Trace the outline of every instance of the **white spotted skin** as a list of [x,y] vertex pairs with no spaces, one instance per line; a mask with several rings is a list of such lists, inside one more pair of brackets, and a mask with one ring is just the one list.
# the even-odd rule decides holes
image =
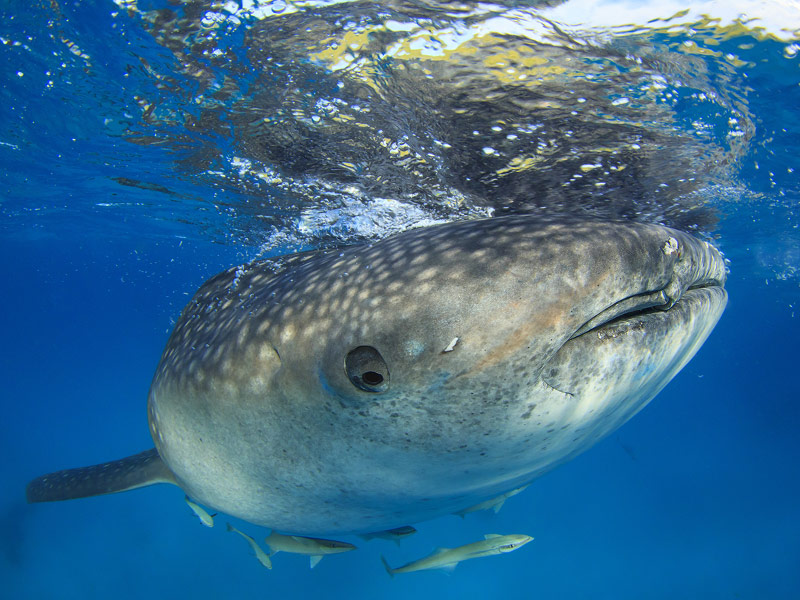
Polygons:
[[[716,249],[686,234],[660,226],[514,216],[413,230],[371,245],[289,259],[280,269],[268,261],[231,269],[207,282],[185,309],[164,352],[150,391],[150,427],[160,455],[187,494],[208,506],[269,528],[304,535],[360,533],[389,529],[460,510],[524,484],[585,449],[621,425],[652,398],[694,354],[718,321],[726,303],[724,261]],[[343,368],[348,352],[361,345],[376,348],[389,368],[388,386],[379,394],[357,388]],[[665,310],[632,316],[621,323],[596,327],[571,340],[588,321],[636,307],[635,295],[646,299],[642,308],[659,301]]]

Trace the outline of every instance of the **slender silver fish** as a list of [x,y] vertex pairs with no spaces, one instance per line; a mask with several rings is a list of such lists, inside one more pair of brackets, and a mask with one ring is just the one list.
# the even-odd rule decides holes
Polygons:
[[268,569],[272,569],[272,564],[269,556],[258,544],[255,539],[237,529],[229,523],[227,523],[227,531],[237,533],[247,541],[253,550],[257,559],[262,565]]
[[411,526],[403,526],[383,531],[378,531],[358,535],[366,541],[374,539],[381,539],[389,541],[394,541],[399,547],[400,543],[400,540],[417,532],[415,528]]
[[487,534],[483,540],[454,548],[439,548],[431,555],[396,568],[391,567],[382,555],[381,559],[387,572],[392,576],[399,573],[405,573],[423,570],[438,569],[452,569],[460,562],[470,559],[510,552],[515,550],[526,544],[534,538],[520,534],[501,535],[497,534]]
[[187,504],[204,526],[209,527],[213,527],[214,523],[213,518],[216,514],[212,515],[208,513],[205,509],[196,503],[191,500],[188,496],[185,496],[185,500]]
[[507,499],[521,492],[529,486],[527,484],[493,498],[479,503],[462,510],[453,513],[460,516],[463,518],[467,514],[474,512],[491,509],[493,509],[494,513],[498,513]]
[[354,545],[340,541],[316,538],[281,534],[273,531],[265,540],[270,550],[270,556],[282,552],[308,555],[310,559],[310,568],[314,568],[324,555],[341,553],[357,549]]

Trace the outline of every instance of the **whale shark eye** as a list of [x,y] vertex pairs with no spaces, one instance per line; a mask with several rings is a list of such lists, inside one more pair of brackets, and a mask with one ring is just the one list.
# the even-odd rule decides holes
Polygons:
[[375,393],[383,392],[388,388],[389,378],[389,371],[385,361],[378,351],[370,346],[359,346],[349,352],[345,358],[345,371],[352,384],[362,390]]

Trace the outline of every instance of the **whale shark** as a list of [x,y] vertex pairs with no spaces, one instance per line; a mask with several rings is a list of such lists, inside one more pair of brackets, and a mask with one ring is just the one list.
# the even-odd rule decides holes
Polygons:
[[373,243],[257,261],[228,269],[204,283],[184,309],[167,342],[149,389],[147,417],[155,448],[117,461],[43,475],[26,487],[29,502],[53,501],[117,492],[158,483],[176,484],[195,501],[255,524],[298,535],[355,534],[387,530],[460,511],[523,486],[609,435],[645,406],[695,354],[717,323],[727,303],[725,258],[713,245],[686,233],[655,224],[584,219],[513,215],[412,229]]

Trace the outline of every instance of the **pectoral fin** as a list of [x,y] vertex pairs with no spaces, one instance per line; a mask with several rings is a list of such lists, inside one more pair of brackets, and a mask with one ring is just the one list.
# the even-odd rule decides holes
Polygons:
[[324,555],[312,555],[309,557],[310,561],[310,568],[312,569],[322,560],[323,556]]
[[160,483],[169,483],[177,485],[173,474],[161,459],[156,448],[125,458],[92,466],[64,470],[40,476],[29,483],[26,490],[27,501],[31,503],[57,501],[87,497],[119,492]]

